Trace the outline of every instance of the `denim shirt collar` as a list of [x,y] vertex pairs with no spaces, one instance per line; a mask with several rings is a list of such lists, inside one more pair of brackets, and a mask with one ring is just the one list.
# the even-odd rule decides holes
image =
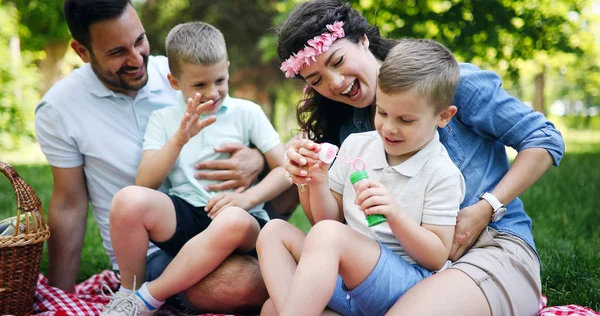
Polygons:
[[370,114],[371,109],[370,106],[365,108],[354,108],[354,112],[352,118],[343,123],[340,129],[339,139],[341,144],[350,134],[354,133],[365,132],[374,130],[374,129],[371,123]]
[[374,130],[374,129],[371,123],[371,108],[372,107],[368,106],[364,108],[356,108],[354,109],[353,120],[354,124],[358,129],[360,132],[364,132]]

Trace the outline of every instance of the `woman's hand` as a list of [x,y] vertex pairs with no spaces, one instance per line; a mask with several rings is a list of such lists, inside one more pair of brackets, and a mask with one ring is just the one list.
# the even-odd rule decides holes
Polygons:
[[209,180],[222,181],[222,182],[210,185],[205,188],[209,191],[219,191],[235,189],[235,192],[241,193],[251,186],[257,179],[259,175],[264,169],[265,165],[264,160],[264,156],[258,150],[249,148],[240,143],[227,143],[214,148],[215,152],[230,152],[230,158],[218,160],[200,162],[194,167],[198,170],[206,170],[211,169],[214,171],[200,171],[196,173],[195,178]]
[[292,182],[298,184],[305,184],[311,182],[321,182],[326,178],[327,174],[328,165],[321,162],[318,158],[318,150],[320,149],[320,145],[308,139],[297,139],[292,141],[288,149],[285,154],[284,161],[284,167]]
[[492,209],[490,205],[485,200],[481,200],[477,203],[462,209],[458,214],[454,237],[452,247],[450,253],[450,261],[457,261],[475,242],[481,233],[489,223],[491,219]]

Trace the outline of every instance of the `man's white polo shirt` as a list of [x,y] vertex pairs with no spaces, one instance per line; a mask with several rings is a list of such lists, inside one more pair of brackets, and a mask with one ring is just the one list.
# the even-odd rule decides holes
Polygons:
[[[37,139],[50,165],[61,168],[71,168],[83,165],[89,197],[105,248],[114,268],[117,269],[116,260],[110,239],[108,217],[109,208],[113,197],[123,187],[134,184],[142,150],[142,144],[147,122],[152,111],[180,103],[181,95],[170,87],[167,78],[169,71],[166,57],[150,57],[148,63],[148,82],[137,94],[135,98],[116,93],[106,87],[95,75],[89,64],[85,64],[54,85],[46,94],[37,107],[35,120]],[[152,246],[149,253],[158,249]]]

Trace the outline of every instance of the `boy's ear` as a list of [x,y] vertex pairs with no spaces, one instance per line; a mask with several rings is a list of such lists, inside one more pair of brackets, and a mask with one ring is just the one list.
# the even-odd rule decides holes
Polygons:
[[446,126],[457,112],[457,107],[453,105],[451,105],[448,107],[440,113],[438,124],[437,123],[438,127],[442,128]]
[[83,45],[76,40],[72,40],[70,44],[71,48],[76,52],[83,62],[88,63],[90,60],[90,51]]
[[180,88],[177,80],[175,76],[170,73],[167,76],[169,82],[171,86],[174,90],[180,90]]

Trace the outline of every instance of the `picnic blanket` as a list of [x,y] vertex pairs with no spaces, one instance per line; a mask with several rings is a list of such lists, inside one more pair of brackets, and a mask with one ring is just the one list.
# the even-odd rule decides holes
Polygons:
[[[106,270],[101,273],[94,275],[87,280],[75,286],[74,293],[68,293],[54,287],[48,286],[48,281],[41,273],[39,276],[35,296],[34,311],[36,315],[51,316],[94,316],[99,315],[105,305],[109,302],[109,298],[104,295],[101,291],[102,284],[106,284],[114,291],[116,291],[120,283],[115,274],[111,271]],[[547,298],[543,295],[538,312],[538,316],[569,316],[573,315],[592,316],[599,316],[600,313],[596,312],[589,308],[577,305],[555,306],[547,307]],[[168,307],[162,307],[156,315],[163,316],[174,316],[179,314],[176,311]],[[217,314],[204,314],[204,316],[217,316]]]
[[[111,271],[106,270],[98,274],[94,275],[80,284],[76,285],[73,293],[69,293],[57,288],[48,285],[48,281],[46,277],[39,273],[35,296],[34,305],[34,311],[35,315],[50,316],[98,316],[108,302],[111,299],[101,292],[102,284],[107,284],[114,292],[118,289],[120,282],[116,275]],[[175,310],[167,306],[163,306],[155,315],[162,316],[173,316],[180,315]],[[225,316],[218,314],[204,314],[204,316]]]

